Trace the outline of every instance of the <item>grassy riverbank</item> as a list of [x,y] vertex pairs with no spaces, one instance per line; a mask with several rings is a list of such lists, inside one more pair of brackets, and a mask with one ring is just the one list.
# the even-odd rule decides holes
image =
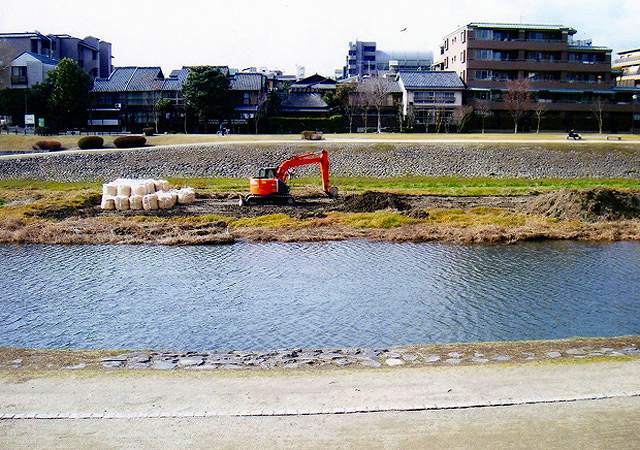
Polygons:
[[239,239],[254,241],[306,241],[368,238],[373,240],[421,242],[435,240],[465,243],[495,243],[545,239],[612,240],[640,239],[640,220],[599,221],[565,220],[533,213],[527,209],[528,196],[561,189],[587,189],[599,186],[631,191],[640,191],[640,180],[622,179],[508,179],[440,177],[407,177],[380,179],[362,178],[334,178],[344,195],[366,191],[390,192],[397,194],[406,205],[404,209],[356,210],[343,208],[343,200],[333,202],[318,195],[317,180],[303,178],[292,181],[294,195],[301,199],[298,207],[262,206],[243,208],[237,206],[238,195],[247,191],[247,179],[172,179],[175,186],[189,185],[197,189],[200,198],[195,206],[149,213],[144,211],[106,212],[99,211],[100,183],[71,183],[19,180],[0,181],[0,243],[31,243],[90,244],[96,243],[131,244],[150,243],[176,245],[231,243]]

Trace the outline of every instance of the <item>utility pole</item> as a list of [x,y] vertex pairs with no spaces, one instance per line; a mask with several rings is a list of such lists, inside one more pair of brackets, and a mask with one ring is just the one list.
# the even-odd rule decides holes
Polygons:
[[636,112],[636,105],[639,96],[635,93],[632,97],[632,134],[635,134],[635,130]]

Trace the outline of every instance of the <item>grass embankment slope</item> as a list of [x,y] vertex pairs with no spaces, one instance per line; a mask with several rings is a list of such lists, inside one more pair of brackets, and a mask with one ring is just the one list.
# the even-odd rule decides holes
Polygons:
[[[471,200],[462,207],[429,207],[422,203],[406,210],[349,211],[330,207],[311,210],[302,208],[258,207],[244,209],[234,206],[235,193],[246,193],[247,179],[172,179],[174,186],[189,185],[197,189],[201,197],[195,208],[183,207],[174,211],[151,214],[143,212],[103,213],[97,208],[101,186],[97,183],[68,183],[18,180],[0,181],[0,242],[31,243],[150,243],[179,245],[229,243],[239,239],[254,241],[300,241],[363,238],[392,241],[423,241],[438,240],[465,243],[482,242],[495,243],[537,239],[563,239],[608,240],[640,239],[640,220],[585,222],[581,220],[565,220],[532,213],[521,207],[494,207],[490,205],[477,205]],[[460,198],[466,196],[496,196],[507,199],[513,195],[531,194],[569,188],[588,188],[604,186],[622,190],[640,191],[640,180],[620,179],[548,179],[540,180],[516,179],[401,177],[385,179],[361,178],[338,178],[334,180],[344,194],[370,190],[391,192],[413,196],[433,195]],[[296,179],[293,183],[294,195],[304,196],[318,191],[316,179]],[[405,197],[423,202],[423,197]]]
[[[560,133],[533,133],[521,134],[497,133],[479,134],[475,133],[465,134],[384,133],[353,133],[349,134],[326,134],[324,143],[334,140],[408,141],[463,141],[474,142],[495,141],[513,142],[526,141],[553,141],[570,144],[590,143],[615,144],[619,141],[606,141],[606,135],[584,135],[584,141],[566,141],[566,134]],[[293,141],[303,142],[299,134],[261,135],[232,135],[220,136],[213,134],[168,134],[148,137],[146,142],[152,146],[226,142]],[[38,141],[45,139],[51,139],[60,141],[65,149],[77,149],[77,142],[81,136],[56,136],[8,135],[2,134],[0,138],[0,151],[6,152],[31,150],[33,145]],[[620,135],[622,143],[640,143],[640,135]],[[103,136],[106,148],[113,148],[113,140],[118,136]],[[317,141],[305,141],[310,143],[323,144]]]

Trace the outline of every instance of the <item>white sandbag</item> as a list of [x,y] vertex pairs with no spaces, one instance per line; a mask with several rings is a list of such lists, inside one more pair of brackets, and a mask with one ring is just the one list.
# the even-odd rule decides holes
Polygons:
[[115,197],[110,195],[103,195],[101,201],[101,209],[104,210],[113,210],[116,208],[115,203]]
[[115,206],[118,211],[125,211],[130,209],[129,197],[127,196],[123,196],[119,195],[115,197]]
[[141,182],[137,182],[133,184],[132,183],[131,192],[131,196],[143,196],[147,194],[146,189],[146,185]]
[[103,184],[102,190],[103,194],[103,196],[109,196],[113,197],[117,195],[117,185],[114,183],[106,183],[108,184]]
[[144,196],[142,200],[143,202],[143,209],[146,211],[156,210],[159,208],[157,195],[154,193],[150,194],[148,194]]
[[191,188],[184,188],[177,191],[178,204],[183,205],[189,205],[195,203],[196,199],[195,191]]
[[152,194],[156,192],[155,186],[155,182],[152,180],[144,180],[145,190],[145,194]]
[[170,209],[174,207],[177,202],[177,194],[174,192],[158,192],[157,195],[158,201],[158,205],[160,209]]
[[122,181],[117,183],[117,195],[122,197],[126,197],[128,198],[131,194],[131,187],[129,182],[127,181]]
[[143,208],[143,196],[139,195],[133,195],[129,198],[130,208],[132,210],[142,210]]
[[157,193],[158,192],[166,192],[170,190],[170,185],[168,181],[164,180],[155,180],[155,185]]

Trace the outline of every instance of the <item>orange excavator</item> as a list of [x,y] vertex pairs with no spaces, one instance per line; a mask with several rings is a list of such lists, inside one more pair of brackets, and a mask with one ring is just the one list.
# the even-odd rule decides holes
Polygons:
[[242,196],[239,201],[240,206],[259,204],[276,203],[293,205],[296,201],[291,195],[287,182],[291,174],[292,168],[309,165],[319,164],[323,187],[324,192],[331,198],[336,198],[338,195],[338,189],[330,186],[329,175],[329,156],[327,151],[323,150],[320,154],[312,153],[297,155],[283,162],[277,167],[261,168],[257,177],[250,180],[250,195],[246,197]]

